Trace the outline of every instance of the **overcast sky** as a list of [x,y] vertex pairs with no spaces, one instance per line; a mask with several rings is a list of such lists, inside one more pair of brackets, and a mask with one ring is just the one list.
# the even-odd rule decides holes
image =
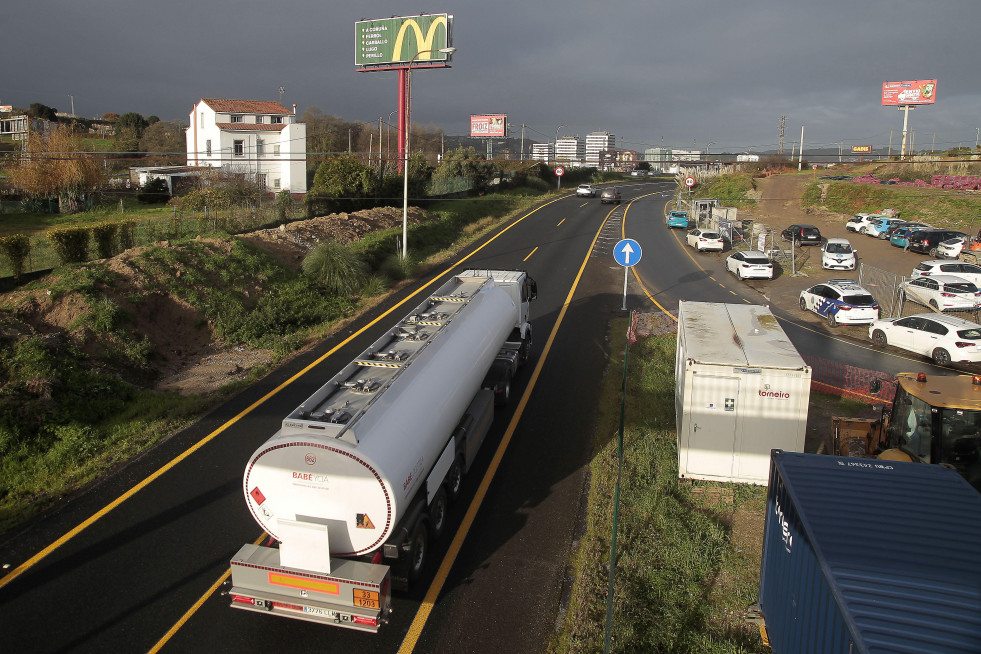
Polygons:
[[313,105],[326,114],[373,123],[397,109],[397,72],[358,73],[354,65],[354,23],[358,20],[444,12],[454,15],[452,68],[412,75],[413,123],[441,127],[450,135],[468,134],[470,114],[506,113],[512,136],[544,141],[552,141],[561,124],[560,137],[605,130],[616,135],[618,147],[639,150],[659,146],[727,152],[776,150],[781,116],[786,116],[785,149],[789,152],[804,126],[805,149],[869,144],[898,149],[903,124],[900,110],[880,105],[883,81],[937,79],[936,104],[909,113],[916,149],[974,146],[981,123],[981,68],[977,54],[981,11],[980,0],[610,0],[599,2],[536,0],[421,4],[378,0],[265,0],[140,2],[115,0],[40,0],[9,4],[0,14],[3,72],[0,76],[0,103],[26,107],[35,101],[89,118],[132,111],[187,123],[191,106],[201,98],[279,100],[303,111]]

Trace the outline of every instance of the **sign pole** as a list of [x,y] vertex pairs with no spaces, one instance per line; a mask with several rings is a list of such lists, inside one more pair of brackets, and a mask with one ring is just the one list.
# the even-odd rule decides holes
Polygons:
[[628,269],[640,261],[642,254],[642,250],[637,240],[629,239],[623,239],[616,244],[613,251],[615,261],[620,265],[624,267],[624,280],[622,310],[626,310],[626,299],[628,275]]

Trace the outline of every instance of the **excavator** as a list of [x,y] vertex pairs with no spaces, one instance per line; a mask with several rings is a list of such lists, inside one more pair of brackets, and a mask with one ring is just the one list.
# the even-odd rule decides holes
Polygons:
[[[841,456],[874,457],[880,459],[945,465],[954,468],[981,493],[981,374],[944,376],[905,372],[897,374],[895,394],[890,405],[884,406],[880,419],[867,419],[832,417],[834,452]],[[881,380],[875,378],[870,384],[870,392],[877,396],[882,390]]]

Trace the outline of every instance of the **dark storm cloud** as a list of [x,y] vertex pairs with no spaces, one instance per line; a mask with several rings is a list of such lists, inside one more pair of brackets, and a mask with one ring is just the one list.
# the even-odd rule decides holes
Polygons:
[[430,11],[455,15],[453,69],[420,72],[413,76],[413,119],[418,123],[440,125],[451,134],[465,134],[471,113],[507,113],[515,136],[525,124],[527,138],[550,141],[561,124],[561,136],[607,129],[633,150],[662,145],[723,151],[776,148],[780,116],[787,116],[786,147],[799,138],[802,124],[807,147],[897,142],[902,114],[879,103],[883,81],[938,78],[937,105],[920,108],[910,115],[919,148],[930,138],[943,148],[972,143],[979,125],[977,75],[971,46],[981,10],[977,0],[776,2],[772,0],[660,2],[498,2],[412,6],[390,1],[350,3],[297,0],[221,3],[181,0],[164,3],[43,1],[6,8],[3,15],[5,72],[0,81],[0,103],[24,106],[39,102],[83,115],[133,111],[186,121],[191,105],[202,97],[277,99],[285,86],[284,102],[363,122],[386,120],[397,104],[396,72],[358,73],[353,66],[354,21]]

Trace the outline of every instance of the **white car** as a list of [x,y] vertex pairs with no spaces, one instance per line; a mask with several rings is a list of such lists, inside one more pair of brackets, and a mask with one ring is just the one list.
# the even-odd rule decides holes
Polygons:
[[738,251],[726,258],[726,268],[740,280],[749,278],[772,279],[774,275],[773,264],[764,253],[757,251]]
[[863,213],[858,213],[848,220],[845,226],[846,231],[850,231],[858,233],[863,232],[865,226],[870,225],[875,218],[878,218],[869,214]]
[[911,274],[911,278],[924,277],[939,275],[953,275],[969,281],[977,286],[981,289],[981,266],[961,261],[939,260],[927,260],[916,265]]
[[881,319],[872,323],[869,328],[869,336],[874,346],[880,348],[890,345],[929,357],[938,365],[945,366],[952,362],[965,363],[981,363],[981,325],[953,316],[944,314],[928,313],[897,318]]
[[721,252],[724,248],[724,242],[720,234],[716,232],[700,228],[696,228],[688,232],[686,239],[689,246],[693,247],[698,251],[712,250]]
[[937,258],[957,259],[964,247],[966,242],[966,237],[956,237],[940,242],[937,247]]
[[822,257],[822,269],[854,270],[856,266],[856,258],[857,250],[853,249],[850,243],[847,239],[835,238],[830,238],[821,245]]
[[595,197],[597,192],[595,187],[589,184],[582,184],[577,187],[576,193],[577,197]]
[[799,303],[802,310],[811,311],[826,318],[831,327],[836,327],[840,324],[868,324],[879,318],[879,307],[874,297],[854,280],[836,279],[810,287],[799,294]]
[[939,311],[955,310],[972,311],[977,309],[981,303],[981,292],[975,284],[961,277],[950,275],[933,275],[917,277],[900,285],[900,296],[902,300],[909,300],[925,306],[930,306]]

